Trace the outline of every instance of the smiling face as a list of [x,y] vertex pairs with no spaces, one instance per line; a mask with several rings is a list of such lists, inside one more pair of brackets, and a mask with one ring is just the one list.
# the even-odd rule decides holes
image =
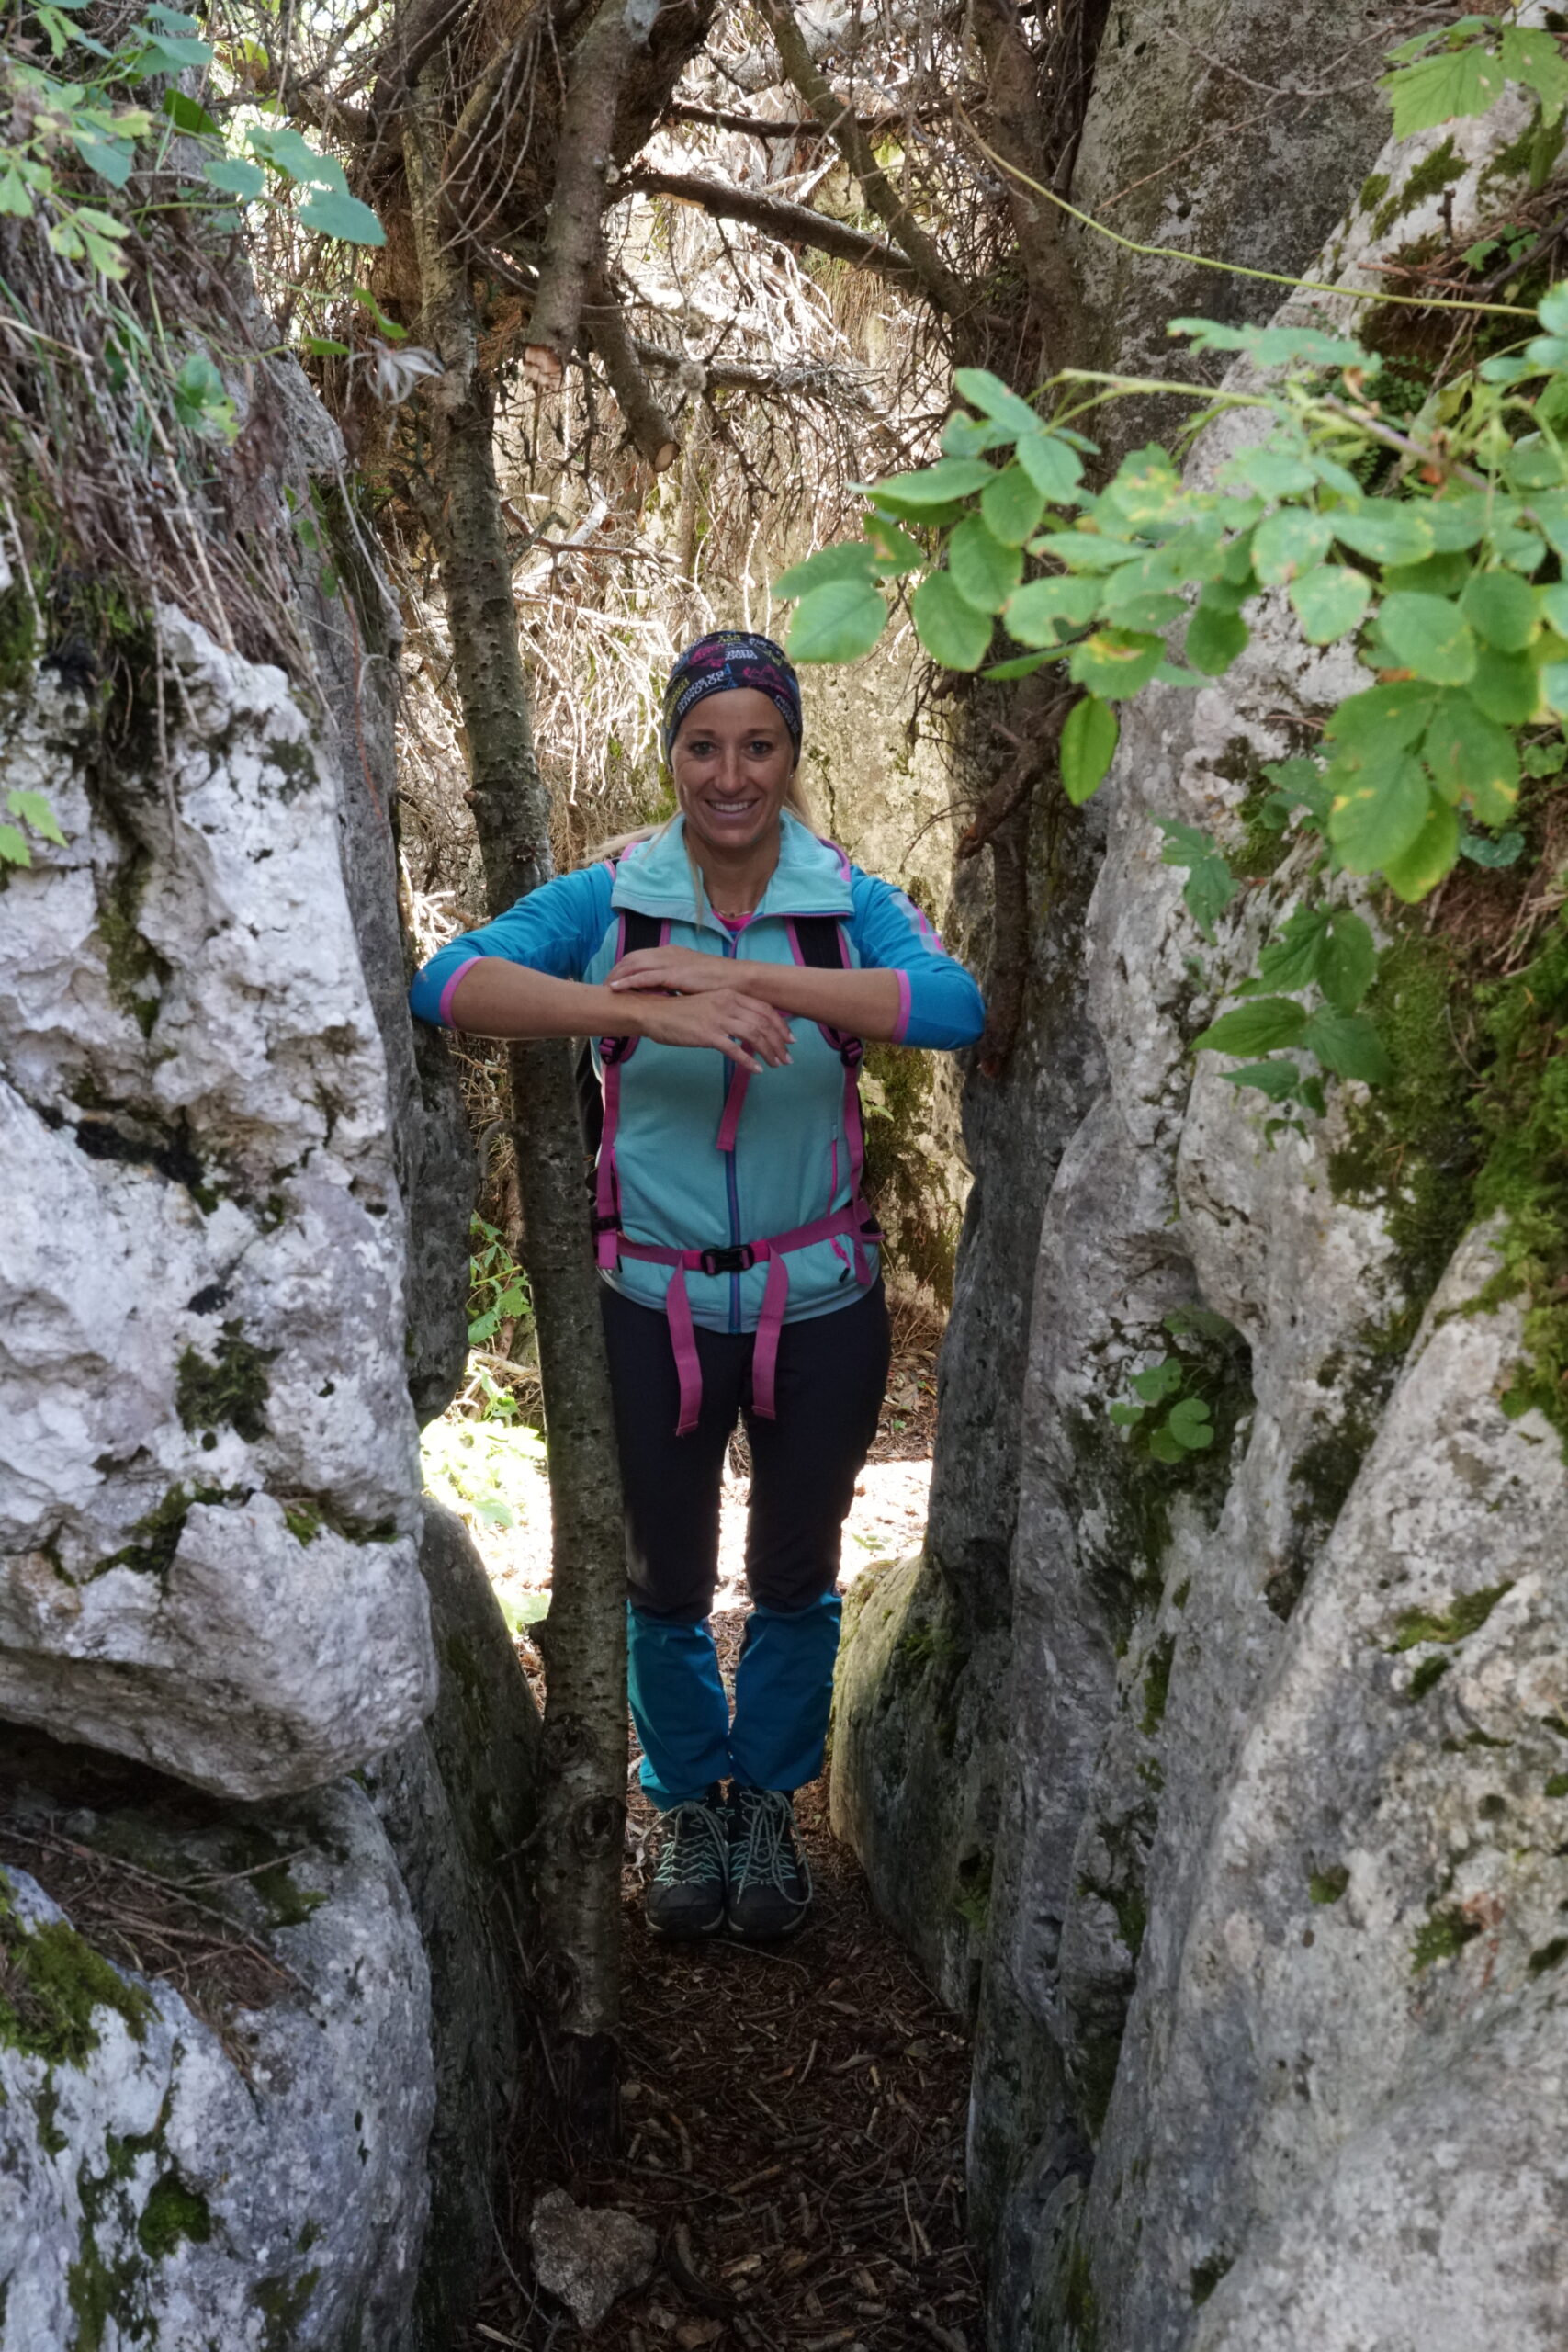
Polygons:
[[708,695],[688,713],[674,740],[670,758],[677,797],[694,845],[728,857],[744,856],[773,833],[795,764],[795,751],[784,718],[767,695],[754,689],[735,689]]

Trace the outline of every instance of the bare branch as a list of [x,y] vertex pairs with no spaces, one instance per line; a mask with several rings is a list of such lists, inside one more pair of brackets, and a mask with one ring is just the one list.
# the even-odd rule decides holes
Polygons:
[[716,218],[736,220],[787,243],[805,243],[859,267],[867,268],[907,290],[925,291],[923,282],[903,254],[887,242],[784,198],[761,195],[699,175],[638,170],[620,185],[628,192],[662,195],[697,207]]
[[594,271],[590,284],[591,304],[583,309],[583,325],[603,364],[635,447],[656,473],[668,469],[680,450],[675,430],[646,378],[616,295],[602,269]]
[[570,58],[555,181],[541,268],[523,363],[526,379],[547,390],[558,386],[577,339],[585,287],[597,263],[619,100],[632,47],[646,39],[649,5],[657,14],[657,0],[604,0]]
[[633,349],[644,366],[670,371],[696,370],[704,390],[738,390],[766,397],[795,396],[849,403],[874,413],[875,405],[858,372],[823,360],[808,359],[768,365],[740,361],[704,361],[642,338],[633,338]]
[[782,0],[756,0],[758,11],[772,30],[789,80],[832,138],[860,184],[868,205],[883,221],[907,257],[921,289],[937,307],[951,316],[961,315],[970,301],[965,290],[877,162],[869,139],[852,109],[838,98],[813,60],[793,9]]
[[[674,102],[665,110],[664,121],[701,125],[770,140],[784,137],[828,137],[824,125],[815,117],[769,120],[742,112],[712,108],[693,103]],[[862,129],[876,136],[897,130],[909,117],[904,110],[889,110],[877,115],[859,118]]]

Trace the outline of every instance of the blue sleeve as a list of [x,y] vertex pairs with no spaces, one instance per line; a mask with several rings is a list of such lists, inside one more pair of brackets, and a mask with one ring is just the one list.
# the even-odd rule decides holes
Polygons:
[[501,956],[558,978],[581,979],[610,925],[613,877],[608,865],[599,865],[551,879],[491,922],[446,944],[417,974],[411,988],[411,1002],[415,1017],[435,1025],[452,1026],[449,1006],[452,990],[466,966],[479,957]]
[[894,1042],[915,1046],[953,1050],[975,1043],[985,1025],[986,1009],[980,991],[966,969],[945,951],[932,925],[902,890],[853,868],[852,936],[863,967],[892,970],[899,977],[903,1016]]

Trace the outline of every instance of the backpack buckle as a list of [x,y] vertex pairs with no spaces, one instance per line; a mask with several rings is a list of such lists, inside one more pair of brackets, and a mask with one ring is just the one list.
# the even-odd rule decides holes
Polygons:
[[700,1258],[701,1272],[710,1276],[724,1273],[740,1273],[750,1270],[757,1262],[754,1249],[749,1243],[731,1247],[703,1250]]

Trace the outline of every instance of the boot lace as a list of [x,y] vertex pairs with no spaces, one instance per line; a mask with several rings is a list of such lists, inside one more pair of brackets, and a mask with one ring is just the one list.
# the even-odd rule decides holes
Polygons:
[[768,1883],[788,1901],[802,1908],[811,1900],[812,1887],[809,1867],[795,1840],[793,1810],[789,1796],[783,1792],[741,1788],[737,1791],[742,1823],[742,1837],[731,1866],[732,1883],[738,1890],[759,1883]]
[[662,1885],[694,1885],[726,1878],[728,1849],[722,1815],[705,1798],[687,1801],[671,1809],[653,1876],[655,1883]]

